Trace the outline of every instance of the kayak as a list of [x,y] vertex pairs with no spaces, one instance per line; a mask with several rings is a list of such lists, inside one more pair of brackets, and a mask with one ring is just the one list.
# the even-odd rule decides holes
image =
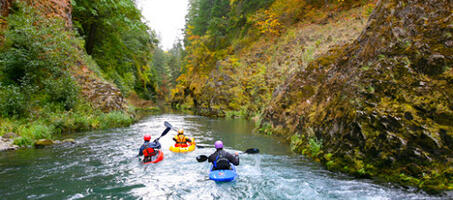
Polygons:
[[209,179],[220,182],[228,182],[232,181],[238,176],[236,172],[236,167],[233,165],[231,165],[231,169],[229,170],[212,170],[213,168],[212,164],[211,166],[209,175]]
[[170,151],[177,153],[181,153],[188,152],[195,150],[196,145],[195,140],[193,137],[189,139],[192,141],[187,147],[177,147],[175,146],[176,144],[172,146],[170,146]]
[[154,160],[147,162],[143,163],[146,164],[157,163],[163,160],[164,156],[163,152],[160,150],[158,150],[158,154],[156,158]]

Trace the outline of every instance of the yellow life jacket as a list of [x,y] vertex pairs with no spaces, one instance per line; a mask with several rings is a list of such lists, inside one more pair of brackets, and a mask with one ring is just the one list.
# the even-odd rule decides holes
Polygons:
[[177,143],[184,144],[187,142],[187,137],[184,135],[178,135],[174,136],[174,137]]

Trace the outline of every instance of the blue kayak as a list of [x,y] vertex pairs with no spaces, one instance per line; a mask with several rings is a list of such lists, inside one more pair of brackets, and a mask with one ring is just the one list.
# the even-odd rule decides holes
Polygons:
[[234,180],[237,176],[236,169],[234,165],[230,165],[232,169],[228,170],[212,170],[213,168],[212,164],[211,166],[209,176],[210,179],[215,181],[224,182],[229,182]]

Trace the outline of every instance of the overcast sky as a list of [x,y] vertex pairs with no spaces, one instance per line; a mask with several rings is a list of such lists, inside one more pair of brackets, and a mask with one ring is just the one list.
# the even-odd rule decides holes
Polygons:
[[137,6],[141,11],[146,20],[148,25],[158,34],[160,42],[160,46],[165,50],[169,50],[173,45],[177,38],[182,39],[183,37],[183,30],[185,23],[185,15],[187,14],[188,0],[136,0]]

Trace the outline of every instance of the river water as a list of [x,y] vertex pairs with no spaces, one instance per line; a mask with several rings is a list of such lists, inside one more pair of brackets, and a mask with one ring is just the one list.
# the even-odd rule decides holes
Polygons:
[[[240,119],[229,120],[225,119],[212,119],[193,115],[164,114],[149,117],[129,127],[75,134],[71,135],[78,143],[59,145],[42,149],[24,149],[13,152],[0,152],[0,199],[445,199],[446,197],[431,196],[413,189],[406,189],[388,184],[379,184],[367,179],[355,179],[349,176],[327,171],[320,165],[290,151],[288,144],[278,138],[253,133],[253,122]],[[213,152],[213,148],[198,148],[193,152],[182,154],[173,153],[168,149],[173,143],[171,138],[175,135],[173,131],[161,139],[165,158],[162,162],[156,164],[142,165],[135,156],[146,132],[152,135],[152,140],[160,135],[165,128],[163,124],[166,120],[174,126],[184,128],[186,135],[195,137],[198,144],[210,145],[216,140],[223,140],[226,149],[231,152],[241,151],[251,148],[260,148],[260,154],[240,154],[240,164],[237,168],[239,177],[236,181],[228,183],[217,183],[208,179],[209,164],[196,162],[195,156],[203,154],[208,155]]]

